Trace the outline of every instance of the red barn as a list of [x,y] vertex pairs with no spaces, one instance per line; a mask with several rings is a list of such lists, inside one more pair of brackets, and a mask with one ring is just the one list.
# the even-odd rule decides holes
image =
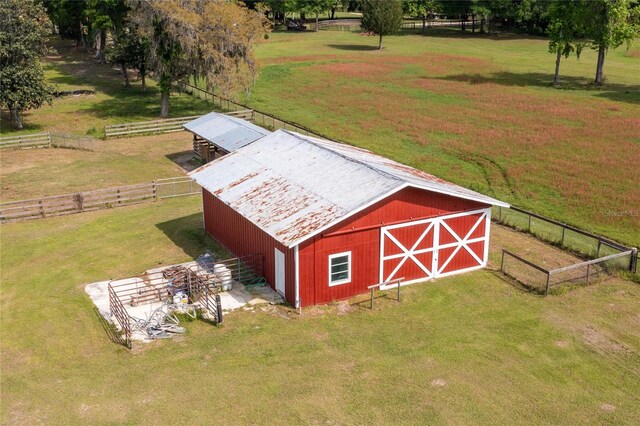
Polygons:
[[450,183],[423,172],[355,147],[279,130],[193,171],[191,175],[203,188],[204,225],[207,232],[238,256],[260,253],[264,256],[264,273],[269,283],[294,306],[305,306],[330,302],[368,292],[366,286],[403,277],[407,284],[485,267],[487,262],[492,204],[507,207],[505,203]]

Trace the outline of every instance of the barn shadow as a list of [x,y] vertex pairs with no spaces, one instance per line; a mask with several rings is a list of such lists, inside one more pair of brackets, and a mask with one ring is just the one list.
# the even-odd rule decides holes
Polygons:
[[193,150],[187,150],[185,151],[181,151],[165,155],[165,159],[166,158],[173,162],[181,168],[186,172],[190,172],[194,170],[202,165],[201,161],[194,157],[194,153]]
[[210,237],[204,229],[202,213],[198,212],[193,214],[158,223],[155,226],[167,236],[176,246],[180,248],[190,257],[195,259],[207,251],[215,254],[222,258],[232,257],[224,247]]
[[[459,74],[437,77],[436,78],[443,80],[466,83],[472,85],[495,84],[514,87],[543,87],[552,88],[553,74],[549,73],[517,73],[501,71],[489,75],[473,74]],[[584,77],[566,76],[560,75],[560,86],[555,90],[566,91],[589,91],[594,92],[594,96],[620,102],[635,104],[640,104],[640,85],[629,85],[613,83],[606,83],[602,88],[595,87],[591,78]]]

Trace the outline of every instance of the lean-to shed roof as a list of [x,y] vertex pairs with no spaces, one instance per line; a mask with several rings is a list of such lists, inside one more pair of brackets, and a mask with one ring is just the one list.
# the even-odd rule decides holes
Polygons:
[[201,186],[284,245],[292,247],[396,192],[409,186],[487,204],[508,207],[508,204],[445,181],[434,176],[377,155],[369,151],[339,143],[301,135],[290,131],[278,130],[259,140],[201,167],[190,174]]
[[212,112],[197,119],[184,124],[183,127],[187,130],[203,138],[229,152],[233,151],[253,142],[271,133],[267,130],[242,119],[214,112]]

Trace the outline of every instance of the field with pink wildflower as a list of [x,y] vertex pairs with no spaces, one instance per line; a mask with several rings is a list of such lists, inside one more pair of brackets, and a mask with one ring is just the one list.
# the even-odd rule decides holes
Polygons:
[[599,89],[592,86],[596,53],[587,49],[579,59],[569,58],[561,63],[561,88],[552,88],[554,56],[548,53],[546,39],[513,35],[491,36],[464,34],[453,29],[424,34],[407,33],[387,38],[383,51],[377,51],[375,38],[349,32],[329,31],[299,34],[275,33],[257,50],[263,67],[258,82],[247,102],[255,107],[307,126],[329,137],[369,149],[450,180],[531,210],[640,247],[640,59],[637,48],[628,50],[623,47],[609,53],[605,63],[606,85]]

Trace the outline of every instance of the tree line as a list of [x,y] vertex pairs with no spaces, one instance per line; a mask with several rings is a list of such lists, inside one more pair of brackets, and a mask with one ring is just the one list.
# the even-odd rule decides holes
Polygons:
[[129,85],[128,69],[138,71],[144,89],[146,75],[152,73],[160,92],[160,116],[169,116],[169,96],[177,83],[194,82],[205,85],[209,90],[216,89],[227,97],[251,87],[258,72],[253,47],[268,31],[265,12],[260,7],[251,9],[239,2],[212,0],[85,0],[1,0],[0,5],[0,74],[1,80],[0,106],[9,108],[15,128],[22,129],[22,112],[52,101],[54,88],[45,79],[40,59],[51,51],[47,46],[48,39],[55,31],[62,37],[74,39],[78,48],[95,49],[98,62],[115,64],[121,69],[125,86]]
[[422,19],[422,31],[428,30],[427,22],[432,19],[447,18],[460,20],[461,30],[482,33],[493,33],[506,30],[548,36],[550,51],[556,58],[554,85],[558,85],[561,60],[573,54],[578,55],[588,47],[598,52],[594,83],[598,86],[604,84],[604,67],[607,51],[632,42],[640,33],[640,0],[269,0],[240,2],[215,0],[1,0],[0,5],[0,106],[8,108],[15,126],[22,129],[22,112],[51,102],[54,88],[46,83],[40,59],[49,52],[46,41],[54,31],[63,37],[75,40],[78,48],[95,49],[97,61],[120,67],[125,86],[130,86],[128,70],[136,70],[144,90],[147,76],[152,73],[160,91],[161,117],[169,115],[169,96],[176,83],[197,82],[228,96],[247,90],[255,79],[258,70],[252,47],[279,21],[285,23],[288,15],[314,16],[317,30],[319,15],[326,13],[331,19],[339,11],[362,12],[362,28],[378,35],[381,49],[383,36],[397,32],[406,18]]

